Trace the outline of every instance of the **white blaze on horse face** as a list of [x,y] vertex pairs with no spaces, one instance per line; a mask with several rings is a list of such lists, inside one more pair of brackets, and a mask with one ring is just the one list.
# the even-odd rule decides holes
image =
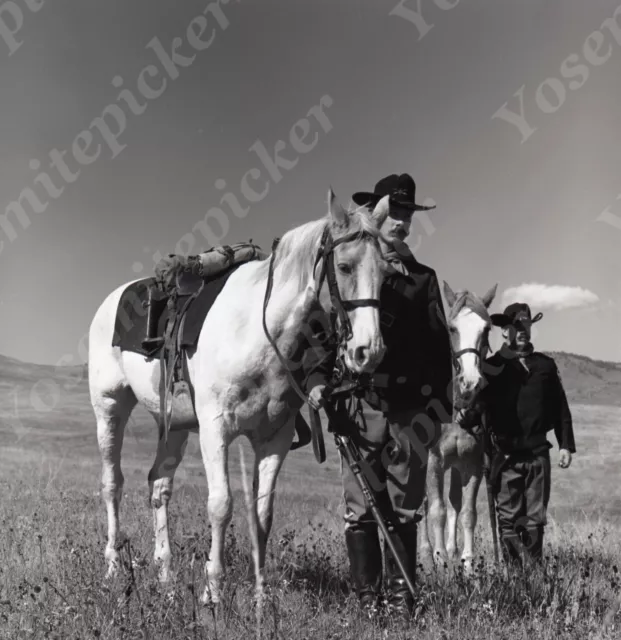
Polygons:
[[[340,250],[335,257],[335,262],[341,297],[344,301],[351,300],[370,300],[379,301],[381,285],[383,280],[381,254],[378,246],[370,241],[356,245],[341,245]],[[352,330],[352,337],[347,343],[344,356],[346,367],[359,374],[372,372],[382,359],[385,349],[381,333],[378,308],[369,304],[364,304],[348,312]],[[353,268],[352,274],[339,273],[339,265],[350,263]]]
[[[470,348],[479,351],[482,339],[482,335],[487,326],[486,321],[477,314],[467,308],[463,308],[452,323],[457,330],[459,338],[459,345],[454,349],[457,351]],[[461,368],[458,380],[461,394],[465,394],[472,393],[482,381],[482,374],[480,368],[479,357],[474,353],[469,352],[461,355],[459,359]]]

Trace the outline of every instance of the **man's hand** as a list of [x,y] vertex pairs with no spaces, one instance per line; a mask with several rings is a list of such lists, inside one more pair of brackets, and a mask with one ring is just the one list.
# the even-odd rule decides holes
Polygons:
[[570,451],[566,449],[560,449],[559,466],[562,468],[568,468],[570,465],[572,460],[572,456]]
[[325,385],[316,385],[310,392],[308,397],[309,405],[313,408],[317,410],[323,405],[324,401],[323,393],[325,389]]

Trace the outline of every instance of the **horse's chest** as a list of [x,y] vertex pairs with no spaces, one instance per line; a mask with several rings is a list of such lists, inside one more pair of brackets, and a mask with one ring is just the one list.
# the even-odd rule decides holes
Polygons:
[[240,430],[256,432],[259,437],[269,437],[269,433],[261,433],[266,430],[271,433],[280,428],[291,416],[294,410],[298,408],[300,403],[295,394],[290,388],[285,378],[258,372],[232,386],[226,394],[224,405],[225,410],[234,420]]
[[458,425],[451,424],[444,431],[438,446],[443,457],[448,458],[463,458],[478,454],[481,445],[476,437]]

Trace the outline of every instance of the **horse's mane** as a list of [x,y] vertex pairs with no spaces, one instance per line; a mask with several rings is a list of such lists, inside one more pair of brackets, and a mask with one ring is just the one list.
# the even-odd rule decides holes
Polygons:
[[[328,225],[334,240],[353,233],[358,235],[357,241],[362,241],[366,235],[378,239],[379,232],[376,224],[364,208],[358,208],[346,211],[347,225],[337,225],[329,213],[320,219],[308,222],[290,230],[285,233],[277,246],[274,261],[274,269],[280,268],[292,278],[297,277],[301,289],[308,282],[309,270],[313,265],[323,233]],[[266,259],[256,273],[258,279],[266,277],[270,259]]]
[[465,307],[478,315],[487,322],[491,320],[488,310],[478,296],[467,290],[463,290],[456,292],[456,299],[454,304],[450,309],[448,320],[449,322],[456,318],[460,311]]

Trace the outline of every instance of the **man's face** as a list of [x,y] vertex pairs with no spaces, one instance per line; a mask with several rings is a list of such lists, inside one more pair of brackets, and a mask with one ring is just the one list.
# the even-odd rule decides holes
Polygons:
[[508,344],[524,345],[530,342],[532,322],[526,318],[522,319],[516,319],[513,324],[505,327],[502,330],[503,337]]
[[382,239],[388,244],[392,246],[397,241],[403,242],[409,236],[413,212],[411,209],[400,207],[391,202],[388,215],[380,227],[380,234]]

